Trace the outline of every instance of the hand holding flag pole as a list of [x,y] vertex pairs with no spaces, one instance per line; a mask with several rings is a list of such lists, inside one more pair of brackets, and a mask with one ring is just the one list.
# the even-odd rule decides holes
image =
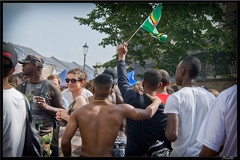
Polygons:
[[156,38],[161,42],[165,42],[167,38],[167,35],[162,33],[159,33],[156,28],[156,27],[158,24],[161,18],[162,12],[162,4],[160,3],[149,16],[144,22],[134,33],[129,39],[127,42],[127,44],[140,29],[141,28],[145,30],[150,33],[152,37]]

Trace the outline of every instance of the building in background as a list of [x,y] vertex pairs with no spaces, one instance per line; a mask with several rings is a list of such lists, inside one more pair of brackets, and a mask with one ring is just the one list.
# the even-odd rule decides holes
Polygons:
[[[79,68],[83,69],[83,66],[78,64],[75,62],[70,62],[62,61],[53,56],[51,57],[47,57],[43,56],[32,49],[27,47],[21,46],[10,42],[14,47],[18,55],[18,59],[24,59],[27,55],[32,54],[37,55],[43,58],[45,63],[44,62],[43,71],[43,75],[45,78],[51,74],[58,74],[65,70],[67,70],[67,71],[73,68]],[[86,72],[88,76],[88,80],[90,80],[94,78],[94,69],[93,69],[87,65],[86,64],[85,72]],[[22,65],[18,63],[16,66],[16,70],[15,73],[23,72],[22,71]]]
[[[104,69],[103,67],[98,68],[96,67],[94,71],[94,77],[95,77],[100,74],[103,74],[101,73],[105,70]],[[101,62],[96,62],[96,66],[101,66],[102,65]]]

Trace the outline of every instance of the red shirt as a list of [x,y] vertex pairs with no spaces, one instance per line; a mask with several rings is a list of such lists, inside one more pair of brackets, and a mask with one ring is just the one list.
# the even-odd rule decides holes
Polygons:
[[162,103],[166,104],[167,98],[171,95],[169,94],[164,94],[160,93],[156,95],[162,100]]

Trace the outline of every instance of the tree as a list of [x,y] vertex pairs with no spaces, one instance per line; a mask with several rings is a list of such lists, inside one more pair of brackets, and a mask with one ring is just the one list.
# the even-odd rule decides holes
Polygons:
[[[230,22],[226,22],[227,13],[220,7],[219,3],[190,3],[164,2],[163,7],[162,16],[157,28],[160,33],[166,33],[168,37],[167,41],[163,43],[152,37],[144,30],[140,29],[137,33],[131,40],[128,45],[128,58],[126,62],[130,67],[134,61],[138,61],[141,66],[144,67],[146,63],[145,59],[151,59],[155,60],[155,68],[164,68],[170,73],[175,73],[175,69],[180,60],[192,53],[199,53],[198,56],[201,61],[215,65],[216,74],[229,74],[228,65],[233,64],[236,60],[236,7],[235,10],[235,18]],[[78,21],[80,25],[89,25],[92,29],[108,35],[108,37],[104,39],[98,44],[104,46],[109,45],[116,46],[128,40],[131,36],[145,20],[157,5],[156,3],[149,3],[143,2],[141,3],[95,3],[96,7],[88,14],[88,18],[74,17]],[[104,64],[103,67],[115,67],[117,63],[117,54],[112,60]]]

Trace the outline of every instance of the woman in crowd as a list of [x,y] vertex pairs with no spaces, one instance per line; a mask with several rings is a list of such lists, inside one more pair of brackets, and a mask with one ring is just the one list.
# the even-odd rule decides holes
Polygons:
[[[83,91],[84,87],[83,87],[87,79],[87,75],[84,71],[79,68],[75,68],[68,71],[67,76],[65,80],[67,84],[69,91],[72,91],[73,101],[69,106],[67,110],[61,110],[56,113],[56,119],[66,125],[66,124],[68,121],[71,113],[79,107],[89,103],[88,99],[84,93]],[[74,142],[72,144],[72,156],[78,156],[80,155],[81,139],[79,130],[78,129],[75,135],[75,138],[73,138]],[[63,132],[65,128],[63,125],[60,129],[59,137],[61,138]],[[59,156],[61,156],[61,154],[63,153],[59,153]],[[61,148],[58,150],[61,152]]]

